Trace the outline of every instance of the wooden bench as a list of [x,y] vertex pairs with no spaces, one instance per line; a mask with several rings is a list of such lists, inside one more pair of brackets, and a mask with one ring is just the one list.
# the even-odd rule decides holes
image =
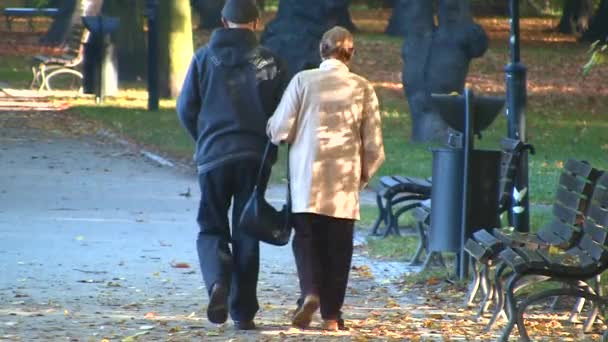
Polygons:
[[56,8],[36,8],[14,7],[8,7],[3,10],[4,15],[6,20],[7,29],[12,32],[12,22],[15,18],[19,17],[23,17],[28,18],[28,22],[30,31],[34,31],[33,19],[36,17],[46,16],[44,17],[53,17],[57,15],[60,9]]
[[84,55],[84,44],[88,37],[88,31],[81,25],[74,25],[66,42],[63,49],[63,54],[58,56],[48,55],[38,55],[34,56],[34,64],[32,67],[33,77],[30,88],[37,86],[39,91],[44,89],[52,90],[51,83],[53,77],[63,74],[69,74],[82,81],[83,75],[79,68],[83,61]]
[[496,264],[498,255],[507,247],[524,247],[532,249],[546,249],[553,248],[566,249],[577,243],[580,238],[582,230],[582,220],[600,171],[592,167],[587,163],[575,160],[567,160],[563,170],[557,188],[556,196],[552,209],[552,219],[536,233],[522,233],[506,228],[483,229],[474,233],[472,238],[468,239],[465,244],[465,250],[471,255],[473,263],[473,278],[466,298],[465,305],[471,305],[481,284],[484,296],[478,314],[478,318],[482,316],[492,302],[496,302],[494,314],[488,325],[489,329],[502,313],[503,301],[501,295],[500,280],[505,268],[500,268],[495,272],[494,281],[491,281],[491,270]]
[[[548,298],[562,296],[569,296],[591,300],[593,307],[584,325],[584,331],[588,332],[600,311],[598,307],[608,305],[608,299],[602,296],[599,280],[600,274],[608,268],[608,173],[603,173],[598,179],[581,225],[582,227],[581,236],[573,246],[565,250],[561,249],[555,249],[515,247],[506,247],[499,255],[501,261],[511,269],[513,273],[508,280],[505,292],[507,313],[509,313],[509,322],[504,328],[500,341],[507,341],[514,327],[517,326],[520,336],[520,340],[528,341],[530,340],[524,325],[524,313],[528,306]],[[537,281],[550,281],[565,285],[561,288],[548,289],[544,288],[516,297],[516,291],[523,286]]]
[[[372,228],[372,235],[380,235],[385,237],[391,234],[400,235],[398,223],[399,217],[406,212],[418,206],[419,202],[430,198],[432,185],[430,180],[412,177],[394,175],[380,177],[379,183],[376,187],[376,198],[379,214]],[[381,234],[380,229],[383,224],[385,229]],[[404,204],[398,207],[396,206]]]

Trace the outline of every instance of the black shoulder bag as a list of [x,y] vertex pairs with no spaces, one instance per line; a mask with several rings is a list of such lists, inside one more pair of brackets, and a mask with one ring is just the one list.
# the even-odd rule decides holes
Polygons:
[[291,194],[289,176],[289,157],[287,157],[287,196],[286,203],[280,211],[278,211],[264,199],[264,193],[259,186],[268,154],[272,143],[268,140],[260,165],[258,173],[257,180],[252,192],[241,213],[239,221],[239,227],[245,232],[258,240],[272,245],[283,246],[287,244],[290,238],[292,229],[290,221],[291,205]]

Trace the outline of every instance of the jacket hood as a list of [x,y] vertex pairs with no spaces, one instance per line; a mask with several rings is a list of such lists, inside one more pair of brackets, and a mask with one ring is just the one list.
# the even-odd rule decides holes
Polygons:
[[248,29],[231,29],[221,28],[213,31],[208,47],[209,47],[209,51],[214,58],[214,63],[221,64],[228,66],[233,66],[247,63],[253,55],[254,51],[258,44],[257,39],[254,32]]

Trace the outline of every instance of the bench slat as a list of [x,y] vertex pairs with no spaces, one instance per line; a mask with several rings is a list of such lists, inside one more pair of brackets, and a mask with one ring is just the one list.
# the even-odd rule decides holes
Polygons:
[[558,188],[562,187],[570,191],[578,193],[582,193],[584,190],[588,182],[586,178],[579,178],[572,174],[562,172],[559,179]]
[[566,161],[566,163],[563,169],[573,174],[583,178],[589,178],[593,171],[594,170],[590,164],[578,160],[570,159]]
[[580,216],[580,213],[576,210],[564,206],[559,203],[554,203],[552,208],[552,212],[553,216],[561,221],[566,223],[575,224]]

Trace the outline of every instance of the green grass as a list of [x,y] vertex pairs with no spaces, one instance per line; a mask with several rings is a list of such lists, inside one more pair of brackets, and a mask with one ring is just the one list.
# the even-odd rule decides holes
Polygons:
[[32,63],[30,58],[21,56],[2,56],[0,64],[0,80],[7,82],[12,88],[28,88],[33,77],[31,69]]
[[[370,255],[378,258],[398,260],[407,260],[412,256],[416,249],[418,241],[418,236],[392,236],[382,239],[374,237],[369,237],[367,241],[368,243],[367,247]],[[544,224],[549,222],[551,215],[551,208],[548,206],[534,206],[531,208],[530,225],[531,231],[536,232]],[[377,209],[374,207],[366,207],[364,206],[361,211],[362,220],[360,226],[369,228],[377,216]],[[413,218],[407,217],[400,221],[400,226],[411,227],[413,224]],[[369,230],[363,230],[366,232]]]
[[[557,108],[541,108],[528,113],[527,122],[529,131],[534,133],[535,137],[531,141],[537,153],[529,157],[530,197],[532,203],[543,203],[547,204],[552,202],[561,167],[567,158],[576,158],[590,161],[595,166],[604,169],[608,168],[605,134],[608,124],[602,115],[586,112],[567,113]],[[85,117],[101,121],[118,132],[159,150],[182,158],[192,156],[193,143],[180,126],[171,101],[163,109],[156,113],[148,112],[142,108],[124,108],[112,103],[99,106],[93,105],[81,105],[76,108]],[[386,160],[377,175],[402,174],[420,177],[427,177],[431,175],[433,145],[409,143],[411,125],[409,115],[403,110],[405,101],[395,100],[383,101],[382,108],[385,113],[383,120],[383,131],[385,146]],[[506,119],[500,115],[483,135],[483,140],[476,140],[476,147],[496,149],[499,141],[506,131]],[[283,182],[285,171],[285,148],[282,149],[271,180],[275,182]]]
[[111,103],[100,105],[82,105],[77,107],[77,111],[82,117],[99,121],[113,131],[119,134],[130,138],[142,144],[179,158],[188,158],[192,156],[193,148],[193,141],[181,126],[178,120],[174,109],[161,109],[156,112],[150,112],[144,109],[125,108],[117,107]]

